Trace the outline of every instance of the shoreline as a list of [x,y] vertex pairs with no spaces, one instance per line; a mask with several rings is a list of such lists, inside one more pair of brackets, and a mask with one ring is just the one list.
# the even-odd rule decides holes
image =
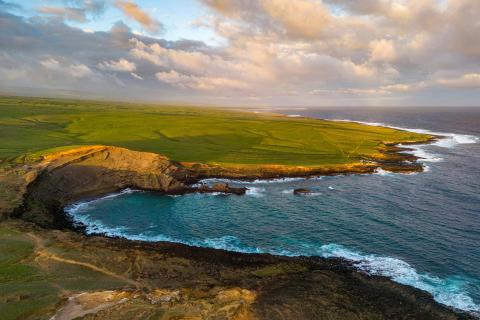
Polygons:
[[[67,229],[53,235],[52,241],[57,241],[64,247],[69,247],[78,242],[87,251],[102,249],[103,255],[107,252],[130,252],[143,258],[166,257],[175,261],[182,259],[198,265],[207,265],[211,268],[216,268],[223,273],[230,269],[239,270],[247,269],[254,279],[245,279],[238,283],[230,278],[215,281],[215,286],[241,286],[260,295],[263,290],[270,290],[269,287],[278,285],[278,281],[288,283],[288,292],[299,283],[315,281],[315,286],[321,287],[327,286],[329,296],[332,284],[336,287],[339,281],[343,285],[335,290],[348,290],[344,294],[351,295],[350,299],[361,298],[348,308],[359,309],[360,314],[372,308],[383,313],[385,319],[403,319],[406,313],[414,319],[452,319],[475,320],[477,316],[463,310],[456,309],[435,301],[430,293],[412,286],[395,282],[389,276],[373,275],[356,267],[353,261],[339,257],[305,256],[306,255],[289,256],[266,253],[248,253],[208,247],[189,245],[177,242],[161,241],[150,242],[95,234],[87,234],[77,229]],[[16,229],[42,237],[50,236],[50,230],[31,223],[17,220],[7,220],[7,224],[13,224]],[[118,292],[130,292],[135,289],[141,292],[151,292],[152,288],[136,286],[136,288],[127,288],[117,289]],[[306,285],[301,283],[299,291],[303,292],[296,304],[302,306],[305,302],[303,294],[314,294],[301,287]],[[150,277],[147,274],[133,280],[140,284]],[[281,299],[296,300],[289,293],[281,293]],[[329,298],[319,296],[320,300],[326,299],[336,301],[336,296]],[[317,273],[321,274],[320,279],[310,278]],[[298,316],[290,315],[286,319],[298,319]],[[371,303],[363,305],[367,296]],[[166,288],[176,288],[171,282]],[[278,306],[279,310],[288,306],[288,301],[286,306]],[[181,284],[185,280],[179,280]]]
[[[309,265],[314,264],[327,265],[340,274],[351,273],[370,279],[373,283],[386,281],[395,287],[402,288],[414,296],[420,296],[428,301],[443,308],[453,309],[433,301],[432,296],[424,291],[396,283],[387,277],[367,275],[346,259],[302,256],[292,257],[262,253],[245,253],[229,251],[222,249],[200,247],[176,242],[154,242],[131,240],[121,237],[113,237],[103,234],[87,234],[84,228],[76,226],[65,210],[66,206],[82,199],[94,199],[107,193],[118,191],[117,181],[113,181],[111,186],[102,186],[97,190],[79,190],[78,194],[71,195],[55,192],[46,198],[41,198],[54,189],[47,188],[63,179],[62,174],[73,175],[73,188],[61,188],[73,194],[78,186],[75,182],[76,170],[83,174],[98,174],[98,168],[91,172],[86,172],[84,163],[93,160],[115,158],[115,153],[119,153],[122,159],[126,155],[148,154],[114,147],[98,146],[90,147],[82,147],[86,153],[75,154],[75,149],[60,153],[59,158],[54,156],[48,159],[29,182],[26,188],[22,206],[15,211],[14,217],[33,222],[42,227],[47,232],[52,229],[63,230],[67,229],[88,239],[104,238],[115,245],[127,247],[131,246],[143,251],[158,250],[183,257],[183,253],[188,252],[185,257],[195,260],[204,254],[210,258],[212,254],[229,257],[228,259],[239,260],[246,259],[257,265],[261,259],[265,259],[280,262],[289,262],[303,261]],[[268,166],[251,165],[254,169],[237,168],[187,163],[177,163],[159,155],[150,159],[161,162],[162,168],[166,167],[175,179],[171,179],[160,188],[156,181],[143,181],[144,177],[128,176],[134,180],[123,181],[128,188],[144,184],[138,189],[174,195],[195,192],[191,185],[203,179],[234,179],[246,181],[261,179],[310,178],[328,175],[371,174],[380,168],[391,172],[408,173],[424,171],[422,164],[417,162],[419,158],[408,153],[408,147],[399,146],[398,143],[385,143],[381,148],[381,157],[376,159],[366,159],[364,163],[316,168],[304,167]],[[441,137],[432,137],[425,141],[412,141],[401,145],[422,145],[436,141]],[[453,311],[463,318],[470,319],[470,315],[458,310]],[[40,211],[45,216],[40,218],[28,215],[29,211],[36,214]],[[117,168],[106,168],[106,173],[116,172]],[[178,164],[182,170],[175,171]],[[179,181],[186,184],[177,185]],[[133,162],[129,167],[135,167]]]

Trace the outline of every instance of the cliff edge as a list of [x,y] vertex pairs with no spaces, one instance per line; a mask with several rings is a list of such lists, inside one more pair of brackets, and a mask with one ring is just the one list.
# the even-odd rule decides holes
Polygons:
[[182,192],[186,187],[183,181],[187,180],[187,171],[183,170],[181,166],[165,157],[154,153],[138,152],[118,147],[104,146],[90,146],[78,148],[63,152],[57,152],[45,157],[41,162],[30,168],[29,178],[24,181],[27,185],[22,206],[16,210],[16,215],[20,215],[23,219],[34,222],[43,226],[61,225],[65,223],[61,210],[65,205],[82,199],[86,199],[128,188],[132,188],[170,193]]

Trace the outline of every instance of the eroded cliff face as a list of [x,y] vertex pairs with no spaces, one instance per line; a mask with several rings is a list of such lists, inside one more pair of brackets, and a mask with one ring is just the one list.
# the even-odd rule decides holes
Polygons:
[[95,146],[97,147],[75,149],[70,152],[59,154],[54,154],[44,160],[47,164],[36,182],[37,191],[52,191],[56,197],[60,196],[61,201],[70,201],[91,196],[95,196],[102,192],[110,192],[129,187],[166,192],[173,192],[183,189],[187,173],[176,163],[163,156],[153,153],[139,152],[117,147],[105,146]]
[[16,190],[10,202],[0,199],[0,216],[5,216],[10,212],[15,211],[14,215],[46,227],[62,227],[70,225],[63,213],[63,207],[73,202],[98,196],[128,188],[155,191],[171,194],[181,194],[191,192],[218,192],[238,194],[245,194],[246,188],[233,188],[225,184],[212,186],[191,187],[190,184],[204,178],[262,179],[285,177],[306,177],[310,176],[355,173],[373,173],[379,166],[389,171],[404,172],[422,171],[422,166],[415,162],[416,157],[402,153],[402,149],[394,146],[386,146],[379,151],[378,159],[367,159],[349,164],[313,167],[269,165],[242,165],[220,166],[195,163],[180,163],[158,154],[129,150],[124,148],[108,146],[85,146],[61,152],[52,153],[33,165],[17,168],[18,173],[7,173],[11,176],[5,180],[13,184],[6,189]]
[[186,187],[184,183],[188,178],[188,172],[178,164],[161,155],[151,153],[139,152],[117,147],[105,146],[80,147],[69,151],[51,154],[38,164],[30,169],[34,176],[30,178],[22,207],[17,210],[17,214],[26,220],[38,223],[43,226],[61,225],[65,223],[63,215],[60,211],[65,205],[78,200],[101,195],[127,188],[132,188],[170,193],[182,192]]

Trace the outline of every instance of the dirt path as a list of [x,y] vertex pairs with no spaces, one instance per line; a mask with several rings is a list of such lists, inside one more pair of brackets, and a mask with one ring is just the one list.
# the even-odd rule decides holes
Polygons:
[[31,238],[34,242],[35,246],[35,253],[37,254],[37,258],[41,257],[68,264],[76,265],[84,267],[106,275],[123,281],[136,287],[137,288],[141,288],[142,286],[140,283],[122,275],[117,274],[108,270],[89,263],[63,258],[50,251],[45,247],[41,238],[31,233],[27,233],[27,236]]

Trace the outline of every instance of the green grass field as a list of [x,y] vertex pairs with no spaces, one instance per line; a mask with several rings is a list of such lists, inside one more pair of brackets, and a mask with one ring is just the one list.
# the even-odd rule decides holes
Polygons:
[[365,155],[377,153],[376,147],[383,141],[394,142],[426,139],[424,135],[385,128],[367,126],[358,124],[250,113],[210,108],[147,105],[112,102],[101,102],[28,98],[0,97],[0,158],[4,164],[27,157],[33,157],[46,153],[53,148],[72,146],[98,144],[125,147],[133,150],[155,152],[179,161],[225,164],[270,164],[311,166],[350,163]]

